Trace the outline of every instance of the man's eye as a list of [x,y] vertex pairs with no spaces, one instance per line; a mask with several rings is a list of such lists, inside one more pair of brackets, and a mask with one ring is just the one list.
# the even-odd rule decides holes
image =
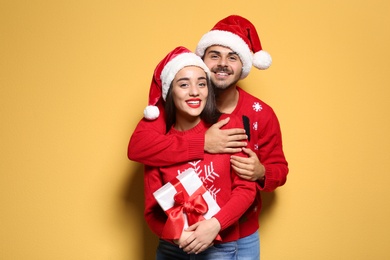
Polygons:
[[236,56],[230,56],[229,59],[233,61],[239,60],[238,59],[238,57]]

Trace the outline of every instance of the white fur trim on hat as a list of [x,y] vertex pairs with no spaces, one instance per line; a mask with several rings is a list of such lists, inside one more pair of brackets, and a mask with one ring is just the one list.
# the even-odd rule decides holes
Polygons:
[[162,82],[162,96],[165,102],[170,85],[174,78],[177,73],[183,68],[189,66],[196,66],[202,68],[206,73],[209,78],[210,72],[208,67],[204,63],[200,57],[193,53],[187,52],[189,53],[183,53],[178,55],[168,62],[163,69],[160,77]]
[[202,37],[197,46],[195,53],[201,57],[203,57],[207,48],[213,45],[218,45],[230,48],[231,49],[238,54],[243,64],[241,79],[245,78],[249,73],[251,69],[252,65],[252,60],[253,56],[251,51],[249,47],[242,38],[235,34],[227,31],[216,30],[212,30],[207,33]]
[[160,113],[158,108],[159,107],[150,105],[148,106],[144,109],[144,117],[149,120],[154,120],[158,118]]
[[263,70],[267,69],[271,66],[272,62],[272,59],[269,53],[265,51],[261,50],[262,51],[256,52],[253,56],[253,66],[254,66],[259,69]]

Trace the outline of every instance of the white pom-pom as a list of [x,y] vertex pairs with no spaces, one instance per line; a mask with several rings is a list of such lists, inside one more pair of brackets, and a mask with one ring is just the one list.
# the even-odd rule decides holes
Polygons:
[[156,106],[149,106],[151,105],[147,106],[144,110],[144,117],[149,120],[154,120],[158,118],[160,113],[158,107]]
[[263,70],[267,69],[271,66],[272,62],[272,58],[271,58],[270,54],[265,51],[261,50],[262,51],[256,52],[253,56],[253,66],[254,66],[259,69]]

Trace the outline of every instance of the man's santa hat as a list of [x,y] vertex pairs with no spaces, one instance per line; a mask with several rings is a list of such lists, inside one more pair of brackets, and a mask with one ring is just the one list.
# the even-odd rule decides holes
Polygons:
[[209,78],[210,72],[208,68],[204,63],[200,57],[193,53],[185,47],[179,46],[169,53],[167,55],[157,66],[155,69],[152,80],[149,95],[149,105],[145,108],[144,113],[144,118],[151,120],[157,119],[160,113],[158,107],[156,106],[161,97],[165,100],[172,81],[178,72],[183,68],[189,66],[195,66],[199,67],[204,70]]
[[195,53],[201,57],[204,55],[207,48],[213,45],[218,45],[230,48],[231,49],[238,54],[243,64],[241,79],[245,78],[249,74],[252,65],[259,69],[264,70],[270,67],[272,60],[271,56],[265,51],[262,48],[260,40],[254,25],[248,20],[240,16],[235,15],[231,15],[218,22],[212,29],[202,37],[197,46]]

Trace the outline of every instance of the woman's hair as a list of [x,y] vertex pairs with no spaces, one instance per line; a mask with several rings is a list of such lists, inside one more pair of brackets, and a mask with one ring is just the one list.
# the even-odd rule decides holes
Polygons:
[[[217,122],[222,113],[217,109],[215,96],[214,89],[211,84],[211,82],[209,78],[206,73],[207,81],[208,95],[206,100],[206,104],[203,110],[200,115],[200,118],[206,123],[211,125]],[[172,91],[173,81],[171,83],[166,97],[165,108],[166,131],[167,133],[176,122],[176,108],[173,99]]]

